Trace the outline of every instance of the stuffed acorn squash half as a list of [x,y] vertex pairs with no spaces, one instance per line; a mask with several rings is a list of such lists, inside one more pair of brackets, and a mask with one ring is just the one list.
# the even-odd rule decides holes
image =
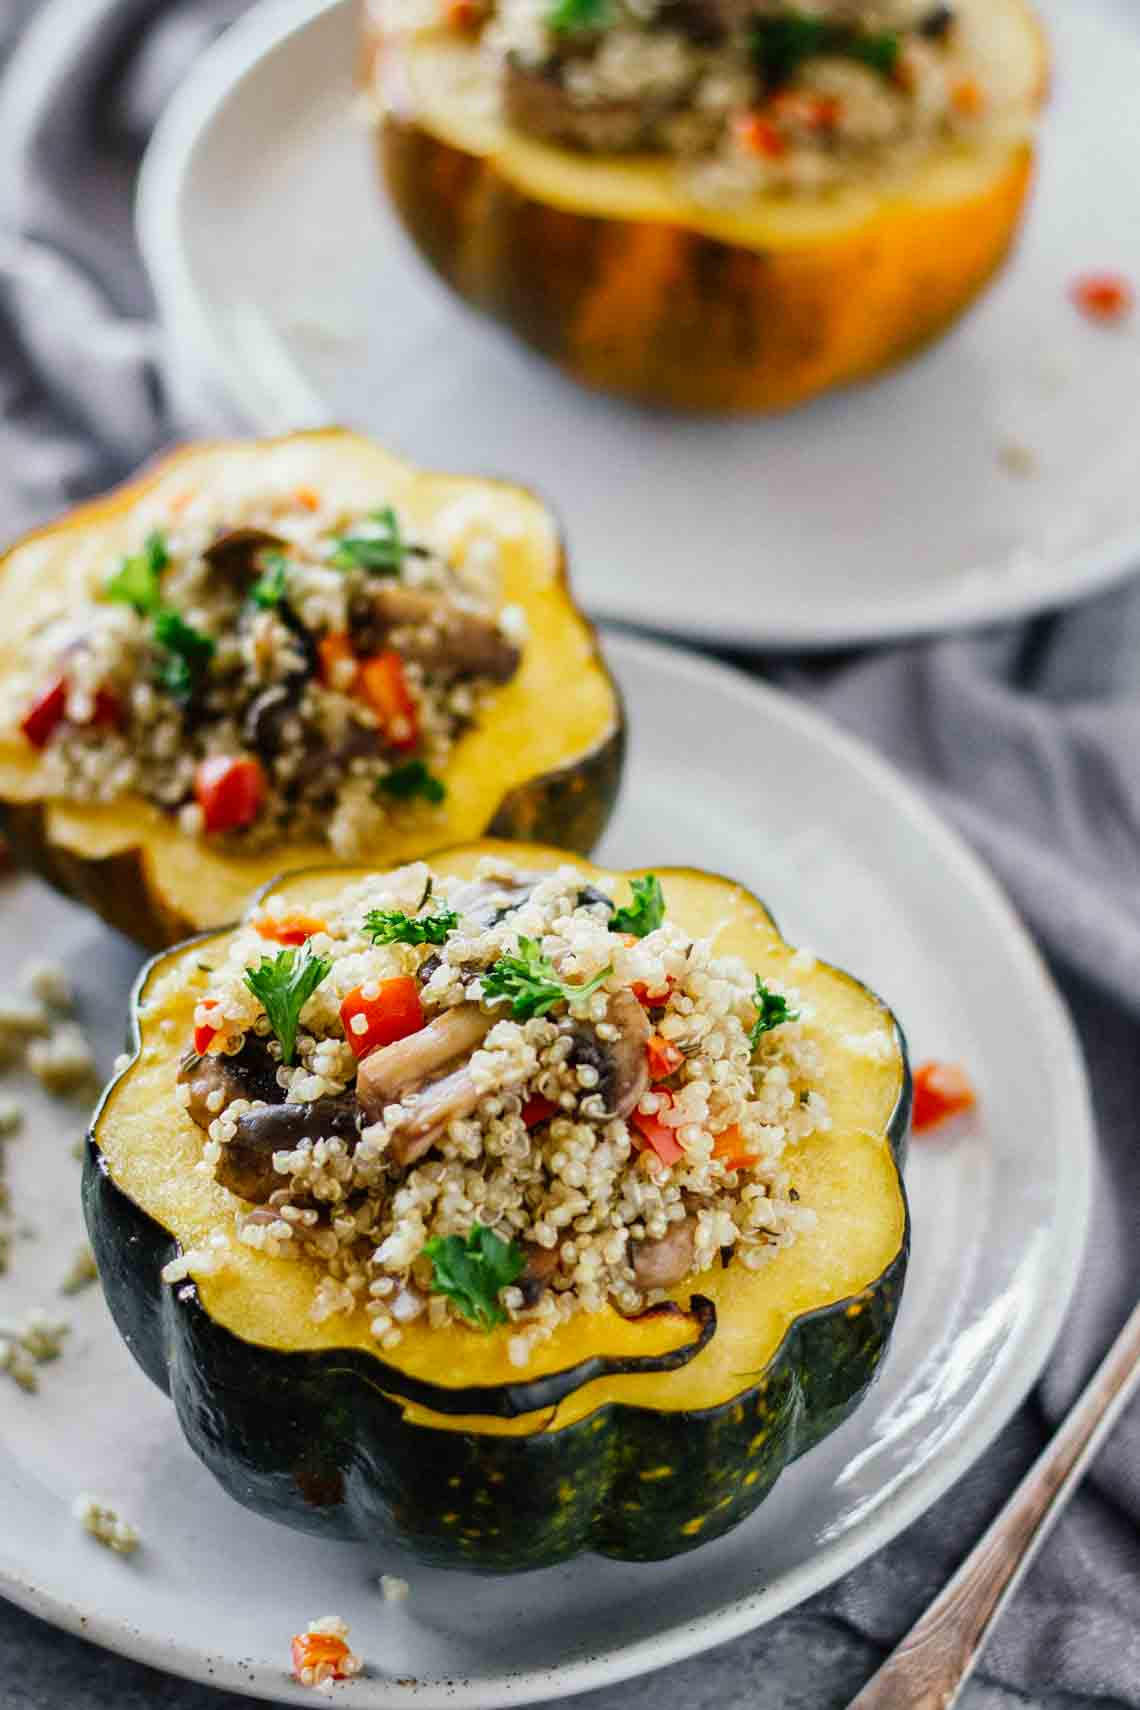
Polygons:
[[382,172],[393,207],[420,251],[448,283],[580,382],[651,404],[691,410],[760,411],[786,407],[896,363],[952,324],[1004,260],[1019,224],[1032,175],[1035,125],[1048,77],[1044,36],[1026,0],[832,0],[802,8],[763,0],[366,0],[365,76],[376,112]]
[[7,616],[0,642],[0,808],[16,856],[152,949],[236,918],[251,894],[285,866],[341,860],[389,865],[442,842],[492,834],[555,842],[586,853],[602,832],[619,784],[624,728],[617,692],[568,586],[556,523],[531,493],[498,481],[419,472],[353,433],[327,430],[271,441],[187,446],[124,488],[16,544],[0,562],[0,594]]
[[106,1091],[90,1135],[83,1186],[87,1221],[108,1303],[143,1370],[171,1395],[189,1445],[239,1503],[301,1529],[404,1546],[443,1565],[496,1572],[549,1565],[586,1550],[633,1561],[665,1558],[719,1536],[753,1512],[786,1465],[845,1420],[871,1383],[886,1350],[903,1288],[910,1232],[901,1169],[911,1090],[904,1040],[889,1010],[855,979],[787,946],[764,907],[737,883],[699,871],[611,874],[552,850],[489,842],[447,851],[382,875],[318,869],[282,878],[235,929],[201,937],[155,958],[136,988],[134,1057]]

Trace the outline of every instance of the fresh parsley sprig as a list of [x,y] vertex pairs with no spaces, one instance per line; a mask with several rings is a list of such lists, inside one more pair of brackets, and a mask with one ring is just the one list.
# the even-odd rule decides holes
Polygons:
[[517,1242],[504,1240],[487,1227],[476,1222],[465,1237],[457,1235],[433,1238],[425,1244],[423,1252],[432,1261],[433,1273],[430,1286],[433,1292],[447,1296],[464,1317],[485,1331],[506,1322],[507,1314],[499,1303],[499,1292],[517,1279],[524,1267],[524,1258]]
[[289,561],[285,554],[274,550],[264,552],[261,557],[262,575],[250,586],[249,597],[260,609],[271,610],[280,605],[286,596]]
[[161,577],[170,562],[165,536],[161,531],[152,531],[141,550],[124,558],[117,572],[110,577],[103,588],[107,600],[130,605],[142,616],[154,616],[161,608]]
[[258,967],[246,971],[245,983],[262,1004],[273,1031],[281,1046],[283,1064],[290,1065],[293,1061],[300,1015],[306,1003],[331,970],[331,960],[314,955],[307,945],[302,949],[286,948],[272,958],[264,957]]
[[364,929],[376,946],[398,942],[413,945],[431,944],[437,946],[442,944],[459,923],[459,914],[447,909],[431,915],[410,916],[402,911],[372,910],[365,916]]
[[592,33],[605,30],[615,21],[611,0],[558,0],[546,17],[547,26],[552,32],[562,35]]
[[489,1002],[508,1001],[514,1020],[524,1020],[545,1015],[558,1001],[581,1002],[600,988],[614,970],[609,965],[592,979],[580,985],[567,984],[560,979],[551,961],[542,951],[539,941],[520,937],[517,956],[506,955],[498,959],[481,977],[483,996]]
[[392,506],[388,505],[371,514],[367,521],[372,525],[366,533],[347,534],[337,538],[331,562],[337,568],[345,570],[359,569],[375,575],[400,575],[410,549],[403,537],[397,516]]
[[215,642],[189,625],[175,612],[162,610],[154,616],[154,639],[161,652],[159,670],[159,684],[175,698],[185,698],[190,694],[215,653]]
[[767,86],[775,90],[790,82],[807,59],[823,55],[834,55],[854,60],[884,77],[892,76],[898,63],[900,44],[897,34],[890,31],[871,32],[816,16],[790,10],[784,13],[755,18],[751,26],[751,45],[753,58]]
[[758,975],[755,981],[754,1003],[756,1008],[756,1020],[750,1032],[750,1042],[754,1053],[762,1036],[777,1027],[799,1019],[799,1013],[791,1010],[786,997],[771,991]]
[[422,760],[414,759],[394,768],[379,779],[376,793],[401,801],[407,801],[419,798],[437,806],[446,798],[446,788],[441,780],[433,774]]
[[666,909],[664,896],[660,882],[655,875],[649,874],[643,879],[631,879],[632,903],[615,911],[608,923],[612,932],[631,934],[640,939],[660,927],[664,920]]

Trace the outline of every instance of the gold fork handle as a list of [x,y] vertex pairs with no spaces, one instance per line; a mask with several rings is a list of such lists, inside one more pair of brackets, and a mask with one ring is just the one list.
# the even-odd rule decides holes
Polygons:
[[849,1707],[855,1710],[949,1710],[974,1669],[989,1634],[1073,1490],[1140,1383],[1140,1307],[1139,1303],[1065,1422],[948,1585]]

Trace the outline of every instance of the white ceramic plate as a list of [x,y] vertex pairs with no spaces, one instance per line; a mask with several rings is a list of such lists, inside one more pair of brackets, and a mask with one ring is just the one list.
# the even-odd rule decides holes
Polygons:
[[[981,1089],[981,1116],[969,1127],[914,1145],[907,1178],[914,1212],[914,1254],[900,1321],[883,1377],[852,1421],[788,1472],[760,1512],[729,1537],[675,1562],[636,1567],[593,1558],[527,1575],[477,1581],[289,1532],[234,1506],[185,1447],[168,1404],[132,1364],[94,1291],[75,1301],[73,1342],[32,1398],[0,1378],[0,1591],[42,1616],[156,1665],[234,1689],[312,1703],[286,1676],[289,1636],[309,1619],[334,1610],[349,1620],[368,1675],[336,1692],[341,1707],[496,1706],[572,1693],[644,1671],[749,1631],[863,1561],[958,1478],[1008,1418],[1043,1364],[1074,1286],[1085,1230],[1090,1170],[1090,1116],[1079,1052],[1059,999],[1025,933],[979,863],[890,768],[807,710],[726,670],[660,647],[616,638],[607,646],[633,716],[629,784],[600,855],[615,865],[693,861],[737,876],[769,901],[788,935],[864,976],[898,1008],[918,1059],[935,1053],[967,1062]],[[0,1281],[0,1320],[52,1300],[80,1232],[77,1167],[69,1152],[81,1120],[37,1101],[24,1136],[7,1144],[16,1215],[36,1225],[40,1239],[17,1244],[11,1276]],[[106,1067],[121,1043],[125,997],[138,957],[82,913],[24,880],[0,889],[0,932],[9,969],[22,953],[50,951],[74,968]],[[79,1489],[104,1497],[140,1526],[146,1546],[131,1560],[113,1557],[79,1532],[69,1510]],[[375,1584],[381,1567],[412,1581],[406,1604],[384,1605]]]
[[[567,524],[581,595],[596,614],[736,646],[803,647],[870,641],[997,620],[1082,598],[1140,565],[1140,316],[1123,329],[1092,328],[1072,308],[1067,290],[1077,272],[1112,266],[1140,280],[1135,164],[1140,155],[1140,10],[1129,0],[1041,0],[1055,48],[1056,91],[1046,130],[1042,174],[1026,237],[1010,269],[980,306],[937,348],[883,380],[776,420],[691,420],[650,414],[581,391],[460,304],[417,259],[380,200],[368,137],[350,102],[355,20],[353,0],[269,0],[201,60],[164,117],[146,163],[140,203],[140,236],[185,381],[219,399],[237,426],[269,431],[331,419],[366,428],[427,465],[511,475],[543,491]],[[1038,462],[1035,477],[1012,475],[998,460],[1008,445],[1028,447]]]

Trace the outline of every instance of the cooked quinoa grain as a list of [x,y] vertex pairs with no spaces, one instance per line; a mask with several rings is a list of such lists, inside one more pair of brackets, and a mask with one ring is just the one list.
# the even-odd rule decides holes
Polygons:
[[[629,897],[610,895],[572,866],[534,874],[486,857],[471,880],[437,876],[422,862],[349,886],[317,913],[269,897],[212,968],[194,1014],[196,1048],[184,1057],[174,1093],[203,1132],[201,1165],[235,1195],[233,1225],[238,1243],[277,1256],[315,1258],[320,1273],[309,1310],[319,1320],[364,1309],[379,1348],[396,1349],[408,1324],[510,1325],[509,1358],[524,1368],[534,1348],[570,1316],[611,1306],[634,1315],[716,1261],[758,1269],[815,1217],[794,1195],[787,1148],[831,1126],[806,1010],[796,991],[764,987],[739,958],[717,956],[674,924],[657,880],[636,881]],[[173,1283],[226,1263],[225,1230],[212,1247],[182,1254],[163,1273]],[[304,916],[306,941],[275,953],[271,925]]]
[[[418,538],[380,494],[373,512],[351,513],[307,487],[242,494],[207,488],[140,500],[128,521],[129,552],[114,564],[92,564],[86,598],[35,633],[21,673],[3,686],[0,723],[40,752],[45,794],[83,802],[113,802],[127,795],[144,797],[188,835],[243,852],[314,838],[348,859],[372,847],[396,821],[430,824],[446,792],[441,775],[459,734],[478,721],[489,697],[517,671],[526,637],[517,611],[501,611],[499,552],[491,539]],[[41,1004],[66,1010],[69,992],[60,971],[40,963],[27,977]]]
[[443,8],[434,0],[373,0],[391,29],[439,28],[440,11],[461,41],[477,36],[476,63],[457,79],[454,99],[496,111],[507,126],[545,144],[589,154],[657,154],[676,162],[685,194],[708,203],[733,203],[764,193],[828,194],[852,180],[901,179],[933,150],[1031,135],[1039,91],[1028,85],[1007,51],[1006,31],[991,19],[991,0],[802,0],[792,7],[780,0],[596,0],[488,0],[485,5]]

